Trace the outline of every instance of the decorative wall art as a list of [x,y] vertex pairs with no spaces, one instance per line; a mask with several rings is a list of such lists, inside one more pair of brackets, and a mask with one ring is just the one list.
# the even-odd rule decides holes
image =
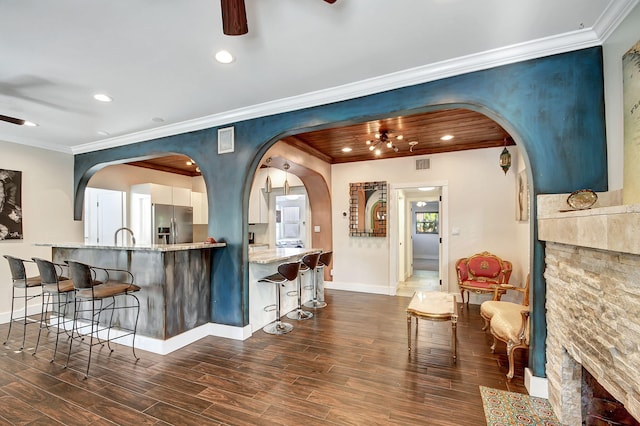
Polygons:
[[386,237],[387,215],[386,205],[387,197],[387,185],[385,181],[374,182],[350,183],[350,210],[349,235],[359,237]]
[[529,194],[528,181],[527,177],[526,170],[523,170],[518,173],[516,185],[516,221],[529,221]]
[[624,123],[624,173],[623,196],[624,204],[633,204],[640,203],[640,174],[637,169],[640,158],[640,41],[639,41],[626,52],[622,59],[623,65],[623,91]]
[[22,213],[21,190],[21,172],[9,170],[0,169],[0,240],[19,239],[23,239]]

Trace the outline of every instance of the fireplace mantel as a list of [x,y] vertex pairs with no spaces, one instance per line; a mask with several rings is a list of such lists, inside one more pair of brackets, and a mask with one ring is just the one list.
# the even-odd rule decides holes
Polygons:
[[640,204],[630,205],[607,205],[611,203],[619,202],[620,191],[608,193],[599,193],[597,202],[594,208],[582,210],[569,210],[566,201],[568,194],[542,195],[538,197],[538,238],[543,241],[551,242],[623,253],[640,255]]

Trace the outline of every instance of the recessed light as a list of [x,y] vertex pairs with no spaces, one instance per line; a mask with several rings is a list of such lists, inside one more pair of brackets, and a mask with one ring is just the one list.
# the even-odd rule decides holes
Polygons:
[[29,121],[24,121],[23,125],[26,126],[33,127],[37,127],[38,125],[39,124]]
[[111,102],[113,99],[109,96],[105,94],[101,93],[97,93],[99,94],[94,94],[94,99],[101,102]]
[[434,187],[419,187],[418,190],[421,191],[430,191],[436,188]]
[[234,59],[233,55],[229,52],[225,50],[220,50],[215,54],[215,58],[219,63],[228,64],[234,61]]
[[452,139],[455,137],[452,135],[449,134],[442,136],[440,139],[444,141],[447,141]]
[[343,152],[347,153],[352,151],[352,148],[348,147],[344,147],[343,149],[342,147],[342,152]]

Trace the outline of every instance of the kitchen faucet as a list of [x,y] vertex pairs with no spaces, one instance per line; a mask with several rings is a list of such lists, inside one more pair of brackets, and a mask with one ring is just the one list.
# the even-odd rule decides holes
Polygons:
[[[129,228],[125,227],[122,227],[115,231],[114,238],[114,245],[117,245],[117,237],[119,232],[123,230],[128,231],[131,235],[132,243],[134,246],[136,242],[133,231]],[[123,246],[124,244],[124,238],[123,240]]]

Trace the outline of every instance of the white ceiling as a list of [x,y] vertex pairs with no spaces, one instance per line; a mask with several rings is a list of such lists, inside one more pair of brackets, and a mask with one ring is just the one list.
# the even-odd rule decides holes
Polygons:
[[[35,128],[0,122],[0,140],[75,153],[80,153],[343,99],[516,61],[600,44],[639,0],[338,0],[333,6],[321,0],[246,0],[249,34],[232,37],[222,35],[220,0],[0,0],[0,114],[21,118],[40,124]],[[221,48],[231,51],[237,59],[230,65],[217,64],[212,55]],[[113,97],[113,103],[99,103],[91,97],[100,91]]]

